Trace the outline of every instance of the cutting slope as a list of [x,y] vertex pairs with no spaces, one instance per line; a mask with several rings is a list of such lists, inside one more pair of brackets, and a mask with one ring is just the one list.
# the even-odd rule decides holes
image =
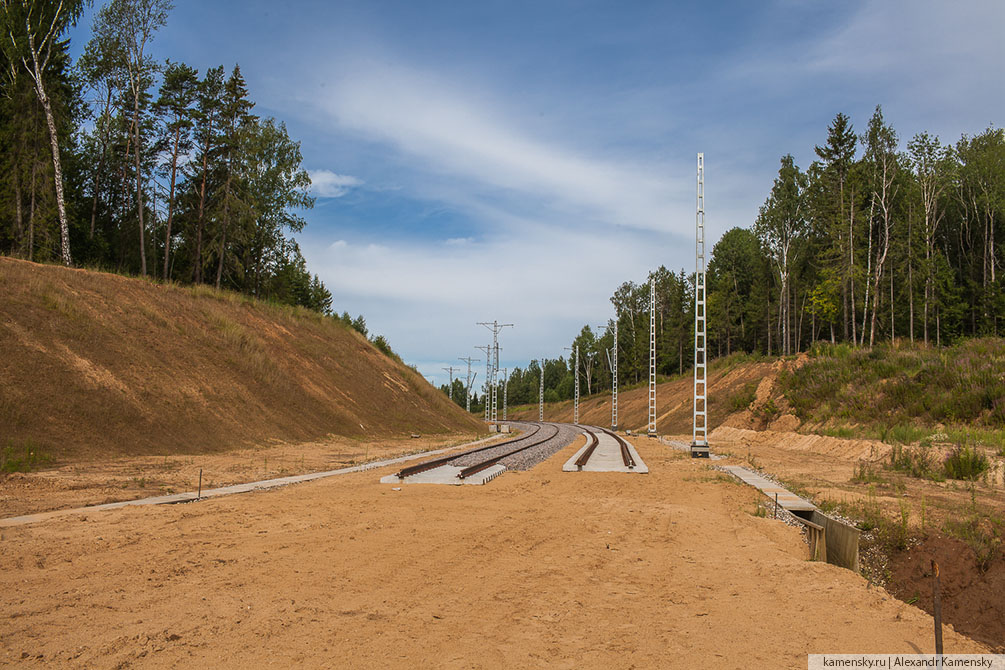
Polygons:
[[[755,405],[760,402],[761,386],[772,386],[783,361],[767,362],[747,362],[739,355],[712,362],[708,379],[708,394],[716,401],[709,404],[709,428],[720,425],[728,417],[739,410],[744,410],[753,400]],[[657,428],[660,433],[669,434],[691,433],[692,426],[693,379],[690,375],[657,384]],[[648,423],[648,386],[644,385],[629,389],[622,389],[619,394],[619,426],[635,430],[645,430]],[[593,425],[611,425],[611,396],[609,390],[580,399],[580,423]],[[546,404],[545,419],[551,421],[573,422],[573,401]],[[537,419],[538,405],[512,408],[508,412],[514,419]]]
[[484,426],[433,389],[420,374],[383,354],[358,333],[336,321],[305,310],[265,304],[236,294],[159,284],[93,271],[68,269],[0,257],[0,445],[32,445],[60,461],[115,456],[213,451],[273,440],[310,440],[328,435],[365,436],[484,431]]

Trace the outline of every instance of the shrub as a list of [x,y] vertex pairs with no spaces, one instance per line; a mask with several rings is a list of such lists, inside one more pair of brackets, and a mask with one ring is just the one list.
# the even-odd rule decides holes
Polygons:
[[0,472],[29,472],[48,463],[51,459],[46,453],[42,452],[36,444],[28,440],[20,447],[16,447],[12,442],[8,441],[7,445],[0,450]]
[[901,445],[894,445],[891,454],[890,467],[895,470],[903,472],[913,477],[940,481],[945,479],[935,467],[935,460],[929,448],[907,448]]
[[991,562],[997,554],[1002,543],[1002,531],[1003,523],[1000,518],[982,514],[976,510],[964,519],[949,519],[946,523],[944,528],[947,533],[956,537],[966,543],[974,552],[978,568],[982,573],[986,571]]
[[947,477],[960,480],[975,480],[988,470],[990,466],[988,458],[974,447],[967,445],[958,445],[946,458],[943,463],[943,469]]
[[736,395],[732,399],[732,411],[742,411],[747,409],[756,398],[756,384],[752,383],[749,383]]

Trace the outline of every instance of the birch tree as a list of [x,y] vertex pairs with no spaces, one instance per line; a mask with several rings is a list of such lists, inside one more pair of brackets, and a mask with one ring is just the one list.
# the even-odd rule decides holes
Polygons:
[[109,40],[125,65],[126,81],[132,104],[133,149],[135,162],[136,192],[136,204],[139,230],[141,274],[146,277],[147,271],[143,191],[144,175],[142,164],[143,146],[141,115],[144,111],[147,92],[157,71],[157,65],[147,52],[147,46],[152,41],[157,30],[166,24],[168,12],[174,7],[168,0],[112,0],[100,10],[94,28],[95,35]]
[[789,294],[793,254],[796,246],[806,235],[806,214],[804,206],[804,193],[806,186],[806,177],[795,164],[792,155],[784,155],[781,160],[781,165],[770,195],[760,210],[754,229],[779,278],[779,311],[778,320],[781,337],[781,350],[783,355],[791,354],[790,339],[790,298]]
[[865,149],[865,159],[870,179],[870,251],[873,240],[873,223],[879,230],[874,259],[870,253],[869,260],[873,304],[869,332],[869,347],[874,345],[880,294],[879,288],[890,248],[894,201],[898,190],[895,184],[899,169],[896,132],[884,122],[881,106],[877,105],[866,132],[860,139]]
[[908,149],[921,201],[924,246],[925,250],[925,279],[923,313],[923,334],[925,345],[929,343],[930,308],[935,286],[935,242],[938,229],[945,216],[945,208],[940,205],[949,183],[948,175],[950,164],[950,153],[947,147],[942,146],[937,136],[930,136],[926,131],[916,135],[908,145]]
[[12,80],[25,73],[31,80],[45,116],[50,142],[58,213],[60,224],[60,252],[62,262],[68,267],[72,262],[60,154],[59,140],[51,102],[46,87],[46,78],[54,55],[64,50],[65,44],[59,39],[68,28],[75,24],[81,13],[84,5],[82,0],[62,0],[55,2],[48,0],[2,0],[4,16],[4,34],[0,36],[0,42],[10,69],[8,75]]

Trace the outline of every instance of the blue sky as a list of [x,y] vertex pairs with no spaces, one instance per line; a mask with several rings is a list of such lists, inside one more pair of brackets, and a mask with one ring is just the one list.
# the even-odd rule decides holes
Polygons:
[[[474,356],[490,335],[477,321],[514,322],[502,335],[502,367],[525,366],[531,358],[559,356],[582,325],[604,323],[613,313],[608,298],[623,280],[642,281],[651,267],[693,270],[695,153],[704,152],[709,247],[731,226],[751,226],[785,152],[806,168],[836,112],[846,112],[860,131],[877,103],[905,142],[924,129],[951,141],[999,123],[1005,97],[1005,2],[905,0],[878,2],[778,1],[698,3],[654,2],[288,2],[177,2],[168,22],[150,47],[155,58],[181,60],[199,69],[240,63],[258,114],[284,120],[301,147],[319,199],[298,239],[309,265],[333,291],[337,310],[364,314],[372,332],[384,334],[403,358],[440,383],[459,356]],[[92,9],[71,35],[75,54],[89,38]]]

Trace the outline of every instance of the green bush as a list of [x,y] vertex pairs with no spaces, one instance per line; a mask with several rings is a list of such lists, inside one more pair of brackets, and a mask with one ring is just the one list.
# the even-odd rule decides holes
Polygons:
[[0,472],[29,472],[43,466],[51,461],[50,457],[39,449],[35,443],[28,441],[19,447],[8,441],[7,445],[0,450]]
[[894,445],[891,454],[890,467],[895,470],[903,472],[913,477],[940,481],[945,480],[940,471],[936,468],[935,459],[931,451],[926,447],[912,448],[907,448],[901,445]]
[[975,480],[987,471],[990,466],[988,458],[974,447],[967,445],[958,445],[946,458],[943,463],[943,469],[947,477],[960,480]]
[[756,391],[757,385],[753,383],[748,383],[738,394],[733,396],[731,405],[734,412],[746,410],[756,398]]

